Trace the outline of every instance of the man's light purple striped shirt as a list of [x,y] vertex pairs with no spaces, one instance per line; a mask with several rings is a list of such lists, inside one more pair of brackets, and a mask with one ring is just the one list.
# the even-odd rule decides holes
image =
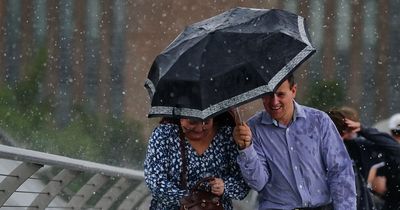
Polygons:
[[300,105],[295,102],[295,114],[292,122],[288,127],[279,124],[265,111],[258,113],[249,120],[248,124],[252,130],[253,142],[251,146],[241,151],[238,160],[243,175],[249,186],[259,192],[260,196],[259,209],[292,209],[298,207],[314,207],[323,205],[333,202],[335,210],[349,210],[356,209],[356,198],[354,174],[351,160],[335,126],[326,113],[318,110]]

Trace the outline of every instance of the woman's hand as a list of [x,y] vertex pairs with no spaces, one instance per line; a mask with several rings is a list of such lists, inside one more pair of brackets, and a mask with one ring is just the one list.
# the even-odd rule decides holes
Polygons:
[[352,120],[346,118],[345,120],[345,124],[346,123],[348,128],[353,132],[359,132],[361,129],[361,123],[356,121],[352,121]]
[[209,183],[211,186],[211,192],[216,195],[221,196],[223,195],[224,191],[224,181],[220,178],[214,178],[214,179],[209,182]]

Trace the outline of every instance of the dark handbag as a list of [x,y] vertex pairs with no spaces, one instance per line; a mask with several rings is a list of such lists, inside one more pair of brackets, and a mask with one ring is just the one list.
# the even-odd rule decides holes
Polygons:
[[214,194],[209,191],[204,187],[208,181],[209,181],[215,178],[212,177],[207,177],[198,181],[194,187],[190,190],[189,195],[184,197],[180,200],[180,204],[181,204],[180,210],[223,210],[223,206],[221,201],[221,197]]
[[[189,195],[183,197],[180,201],[180,210],[224,210],[221,200],[221,196],[217,196],[209,191],[206,186],[208,182],[214,179],[213,177],[205,177],[198,181],[193,188],[189,191]],[[187,182],[186,178],[187,172],[187,163],[186,150],[184,144],[184,136],[181,130],[180,133],[180,145],[182,160],[182,170],[180,175],[181,181],[181,188],[186,190],[187,186]]]

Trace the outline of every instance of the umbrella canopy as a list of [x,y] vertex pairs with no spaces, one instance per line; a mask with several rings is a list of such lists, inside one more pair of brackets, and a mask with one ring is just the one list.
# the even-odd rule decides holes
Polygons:
[[190,117],[206,119],[230,108],[260,97],[265,94],[273,91],[293,71],[304,61],[315,52],[307,37],[303,17],[283,10],[270,9],[235,8],[221,14],[189,26],[162,52],[154,60],[145,83],[151,99],[151,106],[148,117],[167,116]]

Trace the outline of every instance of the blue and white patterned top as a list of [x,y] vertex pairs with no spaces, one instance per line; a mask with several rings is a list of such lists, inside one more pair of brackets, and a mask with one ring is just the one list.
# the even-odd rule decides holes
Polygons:
[[[180,177],[182,162],[180,149],[179,126],[174,124],[160,124],[153,132],[149,140],[148,149],[144,165],[145,180],[152,194],[151,210],[170,210],[179,209],[179,200],[189,191],[180,189]],[[201,179],[208,176],[212,176],[222,178],[225,186],[224,193],[222,198],[224,209],[232,209],[231,199],[243,199],[249,191],[249,189],[242,177],[236,159],[238,152],[232,136],[232,127],[221,127],[207,149],[202,155],[198,155],[189,143],[185,140],[185,146],[187,153],[187,177],[188,189],[190,189]]]

